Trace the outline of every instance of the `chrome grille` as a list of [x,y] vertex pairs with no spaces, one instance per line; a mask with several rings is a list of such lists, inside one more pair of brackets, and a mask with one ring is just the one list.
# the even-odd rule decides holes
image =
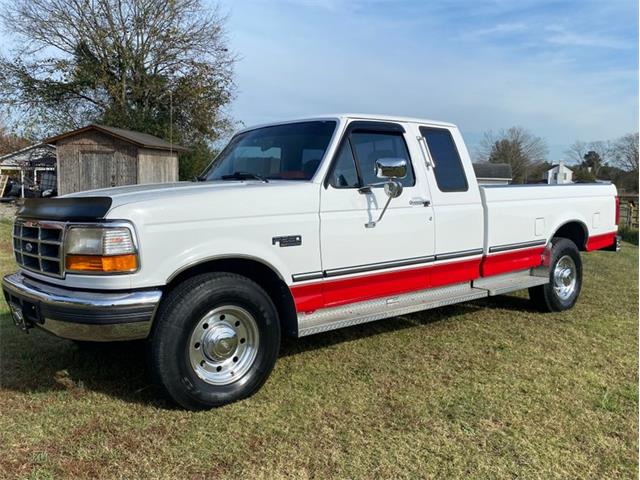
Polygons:
[[64,225],[52,222],[17,219],[13,228],[13,245],[16,262],[24,269],[50,276],[62,278],[63,274],[63,239]]

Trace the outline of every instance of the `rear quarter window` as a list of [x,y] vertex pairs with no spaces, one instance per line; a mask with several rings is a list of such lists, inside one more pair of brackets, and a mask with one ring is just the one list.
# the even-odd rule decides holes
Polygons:
[[452,136],[449,130],[440,128],[420,127],[420,132],[425,139],[431,155],[435,164],[434,173],[437,185],[440,191],[445,192],[463,192],[468,190],[468,183],[461,160]]

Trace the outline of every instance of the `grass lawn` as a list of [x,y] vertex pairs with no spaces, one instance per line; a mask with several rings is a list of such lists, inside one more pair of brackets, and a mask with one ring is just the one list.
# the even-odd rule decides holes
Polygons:
[[[33,329],[27,336],[13,326],[3,302],[0,312],[0,478],[62,478],[66,477],[239,479],[246,478],[398,478],[636,478],[638,467],[638,248],[626,243],[619,254],[599,252],[584,255],[585,282],[582,295],[575,309],[561,314],[540,314],[530,310],[525,292],[406,316],[301,339],[285,340],[275,370],[263,389],[250,399],[209,412],[191,413],[174,408],[148,383],[144,362],[144,345],[139,343],[85,349]],[[0,223],[0,272],[12,271],[8,222]]]

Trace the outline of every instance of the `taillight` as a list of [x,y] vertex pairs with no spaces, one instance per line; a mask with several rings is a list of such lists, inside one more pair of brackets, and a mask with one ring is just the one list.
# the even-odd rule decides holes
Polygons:
[[619,225],[620,215],[620,200],[618,196],[616,196],[615,199],[615,224],[618,225]]

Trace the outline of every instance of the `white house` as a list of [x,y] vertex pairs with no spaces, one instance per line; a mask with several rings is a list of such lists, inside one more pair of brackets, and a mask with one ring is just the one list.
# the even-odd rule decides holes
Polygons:
[[559,164],[554,164],[546,173],[546,179],[548,184],[560,184],[573,183],[572,179],[573,175],[573,171],[564,164],[564,162],[560,162]]

